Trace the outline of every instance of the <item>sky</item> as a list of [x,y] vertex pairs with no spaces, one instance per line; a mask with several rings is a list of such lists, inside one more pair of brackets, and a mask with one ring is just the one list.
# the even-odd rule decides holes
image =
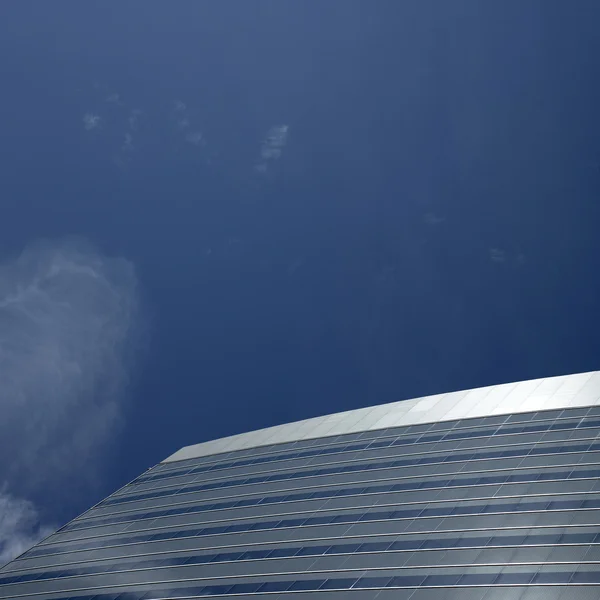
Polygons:
[[579,0],[576,7],[554,0],[504,3],[469,0],[328,0],[129,1],[120,3],[26,0],[0,2],[0,459],[0,563],[6,561],[183,446],[290,421],[419,396],[512,381],[594,370],[599,365],[600,149],[600,5],[594,0]]

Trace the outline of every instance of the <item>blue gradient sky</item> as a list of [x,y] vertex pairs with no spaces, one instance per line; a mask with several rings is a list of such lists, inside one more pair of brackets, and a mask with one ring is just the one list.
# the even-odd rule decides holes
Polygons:
[[[5,463],[0,470],[13,493],[34,501],[44,521],[62,523],[182,446],[251,429],[409,397],[509,381],[597,369],[600,357],[598,336],[600,227],[600,39],[597,34],[600,5],[594,0],[578,0],[576,10],[566,2],[355,1],[94,2],[6,0],[0,4],[1,119],[0,152],[0,257],[8,262],[36,240],[84,236],[102,257],[124,257],[135,269],[145,333],[129,349],[141,359],[125,362],[132,382],[118,396],[121,425],[99,442],[98,459],[87,467],[63,465],[83,485],[22,487]],[[260,158],[270,129],[288,126],[280,158]],[[28,441],[26,410],[16,415],[15,446],[20,453]],[[99,127],[85,130],[86,113],[99,115]],[[128,123],[135,109],[141,110],[135,129]],[[193,132],[202,132],[202,141],[185,141]],[[70,408],[61,427],[70,427]]]

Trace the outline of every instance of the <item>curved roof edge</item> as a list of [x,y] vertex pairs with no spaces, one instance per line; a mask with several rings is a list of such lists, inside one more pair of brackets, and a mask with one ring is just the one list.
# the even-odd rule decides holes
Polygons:
[[267,445],[363,431],[433,422],[544,410],[600,405],[600,371],[584,373],[509,383],[406,400],[328,415],[276,426],[184,447],[163,461],[165,463]]

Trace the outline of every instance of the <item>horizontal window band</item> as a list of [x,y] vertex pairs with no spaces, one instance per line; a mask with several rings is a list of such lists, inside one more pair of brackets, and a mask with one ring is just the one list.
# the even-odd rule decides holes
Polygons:
[[[518,428],[511,425],[511,431],[505,433],[499,432],[497,427],[463,434],[455,433],[439,434],[407,439],[401,441],[397,438],[388,442],[380,442],[380,445],[369,448],[369,444],[355,444],[340,451],[340,453],[353,451],[384,448],[425,443],[472,439],[478,437],[489,437],[495,435],[503,435],[535,433],[554,431],[600,427],[600,419],[595,419],[580,427],[581,422],[566,423],[561,427],[551,421],[544,425],[531,425]],[[306,453],[302,456],[288,456],[278,460],[288,460],[294,458],[305,458],[311,456],[320,456],[326,454],[331,454],[335,452],[315,452]],[[120,496],[111,496],[99,505],[103,506],[118,503]],[[211,471],[215,469],[195,470],[193,469],[181,474],[186,475],[198,474]],[[143,478],[135,480],[132,485],[143,482],[157,480],[155,475],[155,479]],[[253,464],[262,464],[255,461]],[[524,431],[516,431],[520,428]]]
[[[583,452],[592,452],[600,450],[600,443],[595,441],[595,437],[568,442],[569,440],[555,441],[553,446],[547,446],[541,442],[529,443],[524,449],[522,444],[505,445],[498,449],[491,450],[489,445],[467,449],[461,454],[445,451],[412,452],[404,455],[393,455],[373,457],[369,459],[355,459],[341,462],[321,464],[308,469],[296,470],[290,469],[272,470],[254,473],[249,476],[234,478],[223,477],[206,480],[195,477],[191,480],[165,486],[150,487],[136,494],[138,486],[129,484],[118,495],[110,497],[116,501],[108,505],[118,505],[138,500],[169,496],[207,490],[224,489],[232,487],[315,477],[367,471],[390,468],[410,467],[466,461],[493,460],[505,458]],[[150,494],[150,498],[138,498],[138,496]],[[107,506],[101,503],[100,508]]]
[[[351,590],[421,588],[488,587],[538,586],[563,584],[572,585],[600,585],[600,571],[548,571],[514,572],[502,570],[502,572],[453,574],[413,574],[389,576],[355,576],[286,580],[276,579],[238,583],[206,583],[194,586],[136,591],[131,589],[116,596],[114,592],[99,593],[95,592],[89,595],[62,596],[53,600],[165,600],[175,598],[187,598],[211,596],[298,591]],[[25,597],[21,595],[12,598]],[[73,590],[79,592],[86,590]]]
[[[0,585],[91,575],[130,572],[141,570],[230,562],[337,555],[348,555],[382,553],[402,553],[418,551],[465,549],[531,548],[548,546],[553,547],[564,545],[591,545],[600,543],[600,533],[578,534],[565,533],[550,535],[538,534],[524,535],[463,537],[416,540],[365,542],[361,543],[302,546],[231,552],[220,552],[213,554],[186,555],[182,557],[150,559],[136,563],[127,563],[127,569],[118,569],[123,563],[119,561],[103,565],[20,574],[0,578]],[[454,564],[426,565],[419,568],[453,568],[466,565]],[[514,567],[516,563],[501,563]],[[529,563],[517,563],[524,565]]]
[[84,542],[67,542],[55,545],[48,544],[35,547],[19,558],[31,558],[59,553],[103,548],[102,541],[107,539],[120,545],[142,543],[191,537],[196,537],[276,529],[343,524],[356,524],[377,521],[382,521],[450,517],[483,516],[495,514],[513,514],[550,511],[565,512],[576,510],[597,510],[600,506],[600,498],[591,500],[569,500],[552,502],[548,501],[526,503],[518,502],[503,505],[493,503],[481,505],[437,508],[433,509],[393,510],[358,513],[352,513],[293,519],[276,519],[271,521],[243,522],[230,525],[213,526],[190,529],[183,529],[118,538],[119,534]]
[[[175,490],[171,490],[151,494],[142,494],[141,497],[134,496],[128,497],[121,502],[111,504],[111,506],[144,500],[151,500],[157,498],[174,497],[178,498],[191,494],[206,491],[231,489],[235,487],[242,487],[264,483],[278,483],[278,481],[258,480],[254,477],[253,480],[234,480],[227,482],[227,486],[223,483],[216,486],[212,484],[205,484],[194,486],[188,486]],[[403,476],[399,474],[398,476],[371,480],[362,482],[358,481],[333,484],[337,486],[346,485],[356,485],[362,483],[369,483],[391,481],[399,481],[419,478],[428,479],[439,477],[440,474],[407,475]],[[507,467],[509,468],[487,469],[482,472],[505,472],[519,469],[519,467]],[[521,467],[523,471],[530,469],[543,469],[556,468],[556,465]],[[564,468],[571,467],[580,466],[585,463],[578,462],[560,466]],[[324,487],[312,484],[313,485],[293,488],[287,488],[290,490],[302,490],[308,487]],[[279,481],[293,481],[306,478],[306,475],[298,478],[290,477]],[[443,473],[447,476],[453,474],[457,475],[463,471],[456,471],[453,473]],[[280,493],[287,490],[269,490],[273,493]],[[474,474],[479,472],[475,470],[464,474]],[[103,508],[107,505],[99,505],[95,508]],[[591,465],[600,463],[587,463]]]
[[[370,468],[361,470],[356,469],[340,470],[330,474],[339,474],[345,472],[366,472],[377,469],[398,468],[402,466],[408,466],[438,464],[451,464],[455,462],[470,462],[481,460],[512,458],[558,454],[562,455],[571,453],[596,451],[600,450],[600,443],[591,443],[570,447],[566,451],[564,445],[545,448],[545,452],[535,452],[536,448],[530,448],[527,452],[521,451],[509,451],[487,452],[481,456],[473,453],[455,456],[448,455],[436,462],[430,459],[404,465],[399,465],[397,461],[384,464],[378,463]],[[73,521],[67,526],[61,529],[61,533],[93,527],[120,523],[143,518],[154,518],[184,514],[190,511],[188,506],[165,510],[157,507],[154,512],[150,510],[143,511],[142,515],[138,515],[132,520],[131,511],[122,513],[122,517],[90,517]],[[218,510],[276,503],[280,502],[280,496],[274,496],[275,502],[269,502],[267,497],[252,499],[239,499],[210,504],[204,510]],[[291,501],[311,499],[308,493],[299,493],[295,498],[286,501]],[[315,476],[309,472],[307,476]]]
[[[524,531],[534,530],[545,534],[549,531],[552,536],[558,530],[564,530],[571,535],[584,533],[587,537],[591,532],[595,537],[598,533],[598,524],[583,525],[579,524],[545,525],[523,525],[499,526],[483,530],[479,528],[467,527],[447,529],[435,529],[416,532],[383,532],[303,538],[294,541],[298,543],[309,544],[335,545],[341,542],[348,544],[365,543],[389,538],[395,541],[406,541],[414,535],[423,540],[428,536],[441,534],[448,535],[465,535],[478,534],[486,532],[496,532],[493,537],[508,535],[523,535]],[[155,550],[151,552],[128,553],[125,558],[164,557],[169,555],[193,552],[201,552],[212,551],[218,553],[253,549],[267,547],[278,548],[289,540],[269,540],[257,542],[227,543],[215,546],[200,546],[196,548],[172,549]],[[66,553],[58,553],[50,556],[60,556],[60,562],[48,564],[38,568],[51,568],[118,560],[122,560],[124,556],[96,557],[67,562],[62,558]],[[10,573],[29,571],[36,567],[23,566],[19,569],[12,569]],[[18,565],[29,557],[20,556],[12,562],[11,566]],[[108,546],[101,549],[126,548],[129,544]]]
[[[435,431],[440,432],[460,431],[468,429],[473,430],[489,427],[498,429],[504,427],[517,427],[522,424],[562,424],[568,421],[589,422],[597,416],[593,411],[594,407],[588,407],[592,414],[572,416],[568,415],[557,418],[547,417],[540,419],[523,419],[519,421],[507,421],[512,415],[505,415],[505,423],[479,423],[475,425],[468,422],[481,419],[464,419],[452,421],[434,422],[422,425],[418,424],[402,427],[361,432],[361,440],[380,441],[388,439],[432,433],[431,427],[440,424],[449,426]],[[135,480],[143,480],[150,476],[166,475],[175,472],[187,473],[192,469],[198,467],[208,467],[212,469],[245,466],[260,463],[256,461],[271,462],[279,460],[288,460],[279,458],[282,451],[291,454],[306,451],[302,448],[294,450],[293,445],[301,441],[295,442],[283,442],[270,446],[261,446],[252,449],[255,457],[251,459],[237,458],[232,460],[230,455],[239,455],[248,451],[243,449],[222,455],[220,459],[210,461],[211,456],[207,456],[164,463],[160,463],[149,472],[143,474]],[[346,441],[337,439],[342,436],[337,435],[333,443],[327,443],[329,436],[310,440],[315,442],[324,441],[315,448],[312,444],[308,448],[321,449],[334,447],[345,448],[350,443],[358,442],[358,439],[351,439],[354,434],[350,433]],[[415,432],[414,428],[429,427],[421,431]],[[457,425],[464,422],[468,424],[461,427]],[[261,450],[260,455],[256,459],[256,452]],[[264,451],[270,448],[274,449],[269,452]],[[523,413],[523,417],[532,413]],[[404,432],[407,428],[414,430]]]
[[[600,478],[600,469],[589,469],[596,464],[578,464],[576,465],[562,465],[563,471],[539,471],[550,467],[528,467],[520,469],[506,469],[466,472],[458,472],[444,474],[450,479],[432,479],[437,476],[396,478],[388,480],[381,480],[375,485],[364,485],[372,482],[364,482],[362,487],[337,487],[329,489],[318,488],[315,492],[310,487],[308,492],[299,492],[299,494],[270,497],[278,502],[285,498],[289,501],[322,499],[388,493],[396,493],[408,491],[429,490],[444,488],[456,488],[517,483],[539,483],[567,480],[571,481]],[[240,500],[236,508],[241,508],[253,505],[248,501],[247,505]],[[51,537],[42,544],[37,546],[45,546],[52,543]],[[116,532],[105,536],[118,536],[125,532]],[[97,535],[88,537],[103,537],[102,532]],[[488,476],[478,476],[485,472]],[[394,481],[399,483],[388,483]]]

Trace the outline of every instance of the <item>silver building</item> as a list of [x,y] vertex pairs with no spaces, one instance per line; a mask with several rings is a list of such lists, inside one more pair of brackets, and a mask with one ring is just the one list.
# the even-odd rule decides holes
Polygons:
[[292,423],[183,448],[0,570],[0,598],[43,600],[137,600],[218,597],[286,599],[469,600],[600,599],[600,371],[496,386],[414,399]]

